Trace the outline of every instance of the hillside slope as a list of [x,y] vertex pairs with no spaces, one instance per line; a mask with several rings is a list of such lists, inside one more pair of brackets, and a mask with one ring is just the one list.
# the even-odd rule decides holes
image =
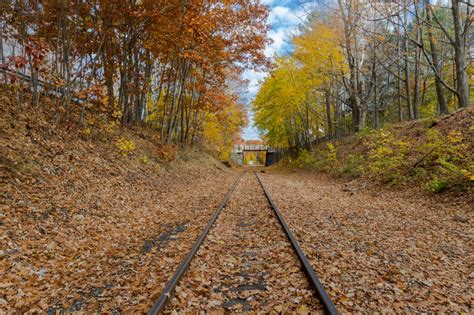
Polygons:
[[465,202],[474,202],[474,109],[473,107],[434,119],[411,121],[389,126],[383,129],[362,131],[357,134],[333,141],[320,143],[314,147],[313,152],[301,151],[297,159],[290,164],[302,168],[326,172],[337,177],[342,177],[348,179],[358,179],[359,182],[372,183],[378,186],[382,185],[398,189],[405,188],[414,192],[429,194],[436,194]]
[[56,126],[55,117],[42,106],[34,109],[16,103],[10,95],[0,95],[0,162],[1,206],[0,265],[3,272],[0,281],[0,312],[37,310],[46,311],[69,311],[110,312],[114,310],[147,311],[171,274],[195,239],[209,217],[223,197],[237,174],[205,152],[193,148],[183,149],[161,144],[153,137],[153,133],[144,129],[126,130],[119,128],[106,132],[96,124],[81,126],[72,124]]

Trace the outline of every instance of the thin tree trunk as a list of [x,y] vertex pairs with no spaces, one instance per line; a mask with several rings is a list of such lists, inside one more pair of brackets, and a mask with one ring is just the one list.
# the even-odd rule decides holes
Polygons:
[[70,76],[69,47],[69,43],[67,21],[67,0],[62,0],[61,3],[61,27],[60,27],[62,47],[62,76],[65,81],[65,85],[63,88],[63,95],[62,100],[65,112],[65,118],[66,122],[69,118],[70,104],[70,91],[71,87]]
[[353,41],[356,46],[356,40],[354,37],[354,31],[355,27],[352,15],[352,7],[347,8],[347,13],[341,0],[338,0],[339,7],[341,12],[344,26],[344,34],[346,58],[348,63],[350,75],[348,87],[349,99],[350,106],[352,110],[352,126],[354,133],[364,127],[365,119],[365,114],[361,104],[359,92],[359,87],[357,62],[357,49],[352,49],[352,45]]
[[411,84],[409,64],[408,58],[409,52],[409,43],[408,34],[406,34],[407,20],[407,14],[408,13],[404,12],[404,23],[405,27],[404,44],[404,59],[405,83],[406,97],[408,112],[409,120],[414,119],[413,105],[412,101]]
[[165,126],[167,111],[167,105],[170,92],[171,79],[170,77],[167,83],[166,93],[163,102],[163,113],[162,118],[160,124],[160,139],[164,139],[165,135]]
[[[4,36],[3,35],[4,30],[4,26],[2,23],[0,31],[0,62],[3,66],[5,63],[4,48],[3,44],[3,40]],[[7,79],[6,73],[2,72],[2,80],[4,85],[5,91],[6,89],[6,77]]]
[[429,0],[425,0],[426,11],[428,24],[428,32],[431,54],[432,62],[435,72],[439,75],[435,75],[435,86],[437,95],[438,111],[439,114],[447,114],[449,110],[447,104],[443,86],[441,81],[443,80],[443,71],[441,65],[436,41],[432,26],[433,21],[432,16],[433,12]]
[[373,101],[374,106],[373,111],[373,125],[374,129],[378,129],[380,124],[379,121],[379,114],[377,92],[377,81],[376,64],[375,51],[375,47],[374,49],[374,57],[372,67],[372,72],[373,94],[374,92]]
[[[341,133],[340,119],[341,117],[340,113],[341,111],[341,103],[338,98],[334,97],[333,96],[334,112],[334,123],[335,137],[338,138],[340,137]],[[335,93],[339,94],[339,88],[337,85]]]
[[402,52],[401,27],[401,18],[400,13],[398,13],[397,18],[398,22],[397,31],[397,89],[398,95],[397,99],[398,103],[398,121],[401,122],[404,120],[403,111],[403,102],[402,88],[403,84],[402,75]]
[[397,86],[398,98],[397,96],[398,104],[398,121],[401,122],[403,121],[403,113],[402,92],[402,83],[401,76],[402,78],[401,63],[401,44],[400,37],[398,38],[397,53],[398,60],[397,67]]
[[[469,92],[467,68],[467,38],[469,34],[468,30],[471,23],[470,19],[465,22],[466,25],[463,26],[461,10],[461,5],[462,1],[458,0],[452,0],[452,10],[454,29],[454,45],[455,55],[456,77],[456,85],[459,107],[462,108],[469,106]],[[470,12],[469,5],[466,6],[467,15],[469,18]]]
[[178,77],[180,66],[179,68],[180,63],[178,60],[178,64],[176,72],[176,76],[173,88],[173,92],[171,101],[170,116],[168,120],[166,135],[166,141],[167,143],[171,143],[172,139],[172,132],[174,128],[175,113],[177,94],[179,89],[178,88],[179,77]]
[[327,134],[330,139],[334,138],[333,137],[333,130],[331,113],[330,98],[330,92],[331,91],[327,90],[325,92],[325,101],[326,109],[327,127]]
[[[421,52],[420,48],[417,45],[415,48],[414,77],[414,81],[413,104],[413,119],[417,119],[419,118],[419,114],[420,92],[420,64]],[[421,32],[418,25],[416,25],[416,38],[419,43],[420,40],[420,32]]]

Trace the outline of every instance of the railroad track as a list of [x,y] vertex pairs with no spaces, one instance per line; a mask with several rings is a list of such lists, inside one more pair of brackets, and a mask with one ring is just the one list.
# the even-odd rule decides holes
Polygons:
[[[317,299],[325,313],[330,314],[338,314],[337,310],[331,300],[317,276],[285,221],[281,212],[272,199],[269,193],[264,186],[258,174],[253,172],[264,194],[269,206],[272,210],[285,235],[286,239],[291,243],[291,248],[298,259],[302,270]],[[183,276],[186,272],[196,254],[216,221],[228,204],[242,177],[247,176],[248,172],[241,174],[231,186],[223,201],[222,201],[195,243],[167,284],[149,312],[150,315],[158,314],[164,311],[168,303],[171,300],[177,286]],[[264,229],[264,226],[257,226],[256,229]],[[260,286],[254,284],[252,288]],[[244,284],[243,288],[250,287]],[[254,230],[250,232],[253,233],[257,230]]]

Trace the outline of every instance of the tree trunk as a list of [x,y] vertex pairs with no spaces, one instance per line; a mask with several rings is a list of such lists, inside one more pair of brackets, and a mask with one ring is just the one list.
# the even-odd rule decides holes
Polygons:
[[[469,25],[471,24],[470,20],[465,22],[467,24],[463,26],[461,10],[461,5],[462,1],[458,0],[452,0],[452,10],[454,29],[454,41],[456,76],[456,87],[459,107],[462,108],[469,106],[469,92],[467,68],[467,39],[469,35]],[[466,10],[469,14],[469,5]]]
[[[341,103],[338,98],[334,97],[333,96],[334,112],[334,134],[336,138],[339,138],[340,134],[341,136],[340,127],[340,117],[341,107]],[[337,85],[335,93],[338,94],[339,87]]]
[[[409,43],[408,34],[405,33],[404,38],[404,61],[405,81],[406,97],[408,112],[409,120],[414,119],[413,105],[412,100],[411,86],[410,73],[408,57],[409,53]],[[405,30],[407,26],[407,14],[405,11],[404,16],[404,20]]]
[[360,85],[358,79],[357,52],[356,47],[352,48],[353,42],[356,46],[357,41],[354,34],[356,26],[352,16],[352,7],[347,8],[347,13],[341,0],[338,0],[339,7],[341,12],[344,26],[344,34],[346,58],[348,63],[350,76],[350,82],[348,85],[348,90],[350,106],[352,110],[352,115],[353,131],[357,132],[365,126],[365,117],[366,117],[364,108],[362,108],[360,99],[359,90]]
[[360,119],[360,111],[358,107],[354,107],[353,109],[352,107],[352,126],[353,132],[355,132],[359,131]]
[[[0,29],[0,62],[2,65],[5,64],[4,50],[3,41],[3,23],[2,25],[2,29]],[[2,80],[4,84],[4,88],[6,89],[6,77],[7,79],[6,73],[2,72]]]
[[110,66],[105,65],[104,69],[105,83],[106,84],[108,103],[109,110],[112,112],[115,110],[115,103],[114,88],[113,75],[113,71]]
[[429,24],[428,31],[429,40],[431,53],[433,67],[435,68],[434,71],[439,75],[435,75],[435,86],[437,95],[438,111],[439,114],[447,114],[449,110],[447,104],[443,86],[441,82],[443,78],[443,70],[441,66],[436,40],[433,30],[432,25],[433,21],[432,16],[433,12],[429,0],[425,0],[426,11],[428,24]]
[[[397,97],[398,103],[398,121],[401,122],[403,121],[403,113],[402,92],[402,82],[401,77],[402,79],[401,62],[402,58],[401,57],[401,41],[399,27],[398,30],[398,34],[399,36],[397,40],[397,61],[398,59],[397,66],[397,83],[398,99]],[[399,20],[400,22],[400,17]]]
[[330,98],[330,92],[331,91],[327,90],[325,92],[325,102],[326,108],[327,126],[327,134],[330,139],[334,138],[333,137],[333,130],[331,113]]
[[61,28],[60,26],[62,49],[62,76],[65,81],[65,85],[63,89],[63,93],[62,100],[65,111],[65,118],[66,122],[69,119],[70,95],[71,84],[70,79],[70,73],[69,50],[69,38],[67,22],[67,0],[62,0],[61,3]]
[[[419,117],[420,92],[420,66],[421,52],[420,47],[416,46],[415,49],[415,58],[414,67],[415,65],[414,74],[414,82],[413,103],[413,119],[418,119]],[[421,34],[421,30],[419,29],[419,25],[415,25],[416,29],[416,39],[418,43],[420,40]],[[416,2],[415,5],[417,5]]]
[[377,92],[377,80],[376,65],[375,50],[374,52],[374,57],[372,67],[372,72],[373,94],[374,92],[373,101],[373,106],[374,104],[373,113],[373,125],[374,129],[378,129],[380,124],[379,119],[379,114]]

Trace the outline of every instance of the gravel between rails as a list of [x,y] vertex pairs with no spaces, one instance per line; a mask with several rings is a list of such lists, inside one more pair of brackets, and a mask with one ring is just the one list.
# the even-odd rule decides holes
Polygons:
[[472,313],[474,309],[474,275],[473,268],[474,212],[464,207],[448,206],[431,201],[427,198],[408,196],[404,193],[385,189],[351,188],[340,182],[323,175],[299,173],[267,173],[261,175],[262,181],[281,211],[327,291],[341,313],[367,312],[398,313],[437,312],[446,313]]
[[305,313],[321,310],[319,303],[315,297],[303,272],[300,263],[267,201],[255,175],[247,172],[242,178],[226,207],[224,208],[176,289],[176,293],[166,309],[167,312],[214,311],[250,312],[255,311],[277,312],[298,311]]

